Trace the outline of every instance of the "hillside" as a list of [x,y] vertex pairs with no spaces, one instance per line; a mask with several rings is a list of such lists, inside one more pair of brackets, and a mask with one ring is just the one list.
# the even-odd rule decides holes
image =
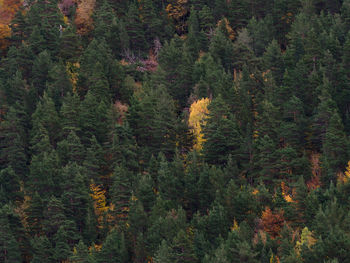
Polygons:
[[65,263],[124,263],[128,262],[143,263],[236,263],[342,263],[350,262],[350,179],[350,0],[136,0],[0,0],[0,262]]

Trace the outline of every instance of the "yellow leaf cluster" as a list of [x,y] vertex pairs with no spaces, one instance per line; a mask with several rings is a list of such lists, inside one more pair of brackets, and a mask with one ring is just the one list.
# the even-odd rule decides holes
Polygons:
[[92,16],[95,6],[96,0],[78,0],[77,5],[75,23],[77,27],[77,33],[81,35],[84,35],[88,33],[93,27],[93,23]]
[[288,194],[287,191],[288,193],[288,188],[285,184],[285,182],[281,182],[281,187],[282,195],[286,202],[294,202],[294,201],[291,196],[291,195]]
[[228,35],[228,37],[232,40],[236,39],[235,38],[235,33],[231,26],[230,25],[230,24],[227,18],[223,18],[223,19],[218,21],[217,26],[221,26],[222,23],[225,23],[225,27],[227,31]]
[[0,24],[0,49],[4,49],[8,46],[9,42],[7,39],[7,38],[11,36],[11,30],[8,25],[2,24]]
[[299,255],[301,249],[303,245],[305,245],[310,249],[317,241],[313,236],[312,230],[311,232],[306,226],[302,231],[300,239],[300,241],[297,241],[296,244],[296,250]]
[[239,230],[239,226],[236,220],[234,218],[233,224],[234,225],[230,227],[232,228],[230,228],[232,232],[238,230]]
[[176,29],[181,36],[185,31],[186,25],[185,21],[185,17],[188,12],[188,0],[171,0],[169,4],[167,5],[166,10],[168,17],[176,21],[175,25]]
[[206,120],[205,120],[209,112],[208,110],[208,106],[210,103],[210,99],[208,98],[203,98],[194,102],[193,102],[190,108],[190,114],[188,122],[189,126],[191,129],[195,137],[195,142],[194,149],[199,150],[201,150],[204,140],[202,132],[202,126],[206,125]]
[[79,62],[75,63],[67,62],[66,67],[66,71],[70,80],[72,84],[74,94],[75,92],[76,94],[77,85],[78,75],[78,71],[80,67],[80,66]]
[[105,193],[106,195],[106,190],[103,189],[102,186],[91,183],[90,186],[91,193],[90,196],[92,197],[94,206],[95,213],[98,217],[99,228],[100,227],[101,229],[101,224],[103,221],[103,217],[105,214],[109,209],[109,208],[106,203],[106,198]]
[[166,8],[166,12],[167,12],[169,17],[175,19],[175,20],[179,20],[182,17],[187,14],[188,10],[186,6],[188,0],[172,0],[171,3],[168,4]]
[[347,167],[346,168],[344,181],[347,182],[349,180],[350,176],[350,162],[349,160]]
[[22,4],[22,0],[0,0],[0,48],[1,50],[5,49],[9,45],[9,41],[6,39],[11,36],[11,30],[9,26],[9,25],[15,14],[19,9]]

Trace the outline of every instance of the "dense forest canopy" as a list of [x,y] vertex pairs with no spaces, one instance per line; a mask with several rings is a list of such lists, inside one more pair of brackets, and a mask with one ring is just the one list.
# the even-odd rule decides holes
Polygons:
[[233,263],[238,262],[261,263],[350,263],[350,144],[350,0],[41,0],[0,0],[0,262],[145,263]]

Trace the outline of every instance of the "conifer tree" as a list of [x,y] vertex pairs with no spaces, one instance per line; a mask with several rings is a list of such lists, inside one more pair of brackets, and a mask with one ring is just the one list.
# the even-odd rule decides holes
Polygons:
[[23,195],[20,191],[20,183],[18,175],[15,173],[11,166],[8,167],[0,171],[0,181],[1,185],[0,192],[0,205],[2,206],[10,202],[20,201],[23,197]]
[[209,108],[209,112],[207,122],[203,129],[204,137],[205,141],[203,145],[203,150],[206,161],[211,164],[224,164],[227,162],[229,154],[236,160],[238,160],[240,151],[241,140],[241,136],[239,128],[234,116],[231,114],[227,105],[223,100],[221,96],[219,96],[210,103]]
[[5,263],[10,263],[21,262],[21,256],[19,248],[18,243],[14,237],[8,221],[7,215],[6,215],[4,207],[3,206],[0,210],[0,260]]
[[111,262],[120,263],[124,263],[128,262],[128,254],[126,248],[125,242],[124,233],[117,232],[119,231],[117,230],[112,230],[107,236],[101,251],[98,256],[98,262],[104,263]]
[[148,45],[147,44],[143,30],[143,28],[142,21],[140,20],[137,2],[133,1],[132,1],[129,6],[128,11],[126,15],[126,24],[125,26],[127,34],[129,38],[130,43],[130,47],[132,51],[138,52],[147,50]]
[[0,153],[0,167],[3,169],[11,166],[14,170],[17,175],[23,178],[27,172],[27,165],[28,155],[27,157],[28,146],[26,130],[28,127],[27,114],[20,108],[14,107],[10,107],[10,108],[6,115],[4,120],[0,124],[0,144],[1,148]]
[[42,263],[46,262],[51,263],[55,262],[54,258],[53,257],[54,250],[52,247],[52,245],[48,239],[45,235],[41,235],[43,236],[35,236],[31,241],[31,245],[33,250],[32,255],[33,253],[33,257],[31,262],[36,263]]
[[64,138],[69,135],[72,131],[76,133],[80,133],[79,116],[80,104],[80,100],[76,93],[67,93],[65,97],[64,97],[62,101],[62,105],[60,111],[61,120],[60,121],[62,124],[62,137]]
[[128,170],[123,167],[119,167],[117,166],[114,171],[113,178],[113,184],[110,191],[111,193],[111,201],[114,206],[113,211],[114,216],[116,217],[116,221],[120,224],[122,224],[118,222],[124,222],[128,220],[128,213],[130,209],[130,201],[132,192],[131,188],[132,182],[132,174]]
[[84,162],[85,152],[79,138],[75,133],[74,131],[71,131],[67,137],[67,138],[61,141],[57,144],[57,152],[59,156],[62,165],[64,166],[68,164],[70,162],[75,162],[80,165]]

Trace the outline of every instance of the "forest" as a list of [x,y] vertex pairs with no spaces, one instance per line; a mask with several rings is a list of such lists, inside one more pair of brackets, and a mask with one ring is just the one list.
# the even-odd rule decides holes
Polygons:
[[0,0],[0,262],[9,263],[212,263],[350,263],[350,0]]

